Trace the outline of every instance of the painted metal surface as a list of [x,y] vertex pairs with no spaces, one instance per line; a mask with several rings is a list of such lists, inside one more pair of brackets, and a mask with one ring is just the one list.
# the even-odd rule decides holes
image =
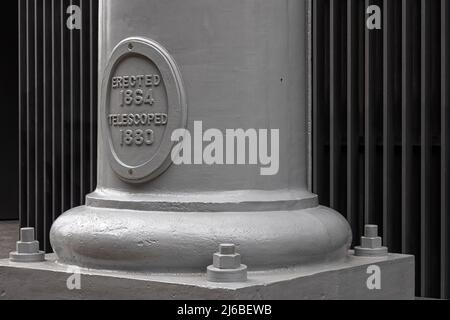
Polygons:
[[178,66],[168,52],[157,42],[144,38],[127,38],[117,45],[110,57],[105,70],[102,84],[100,109],[101,131],[109,146],[105,151],[108,156],[110,164],[116,174],[125,181],[139,183],[154,179],[164,172],[172,164],[171,152],[176,142],[171,142],[171,135],[175,130],[186,126],[187,110],[186,95]]
[[[361,257],[350,256],[344,263],[326,264],[320,266],[312,265],[299,267],[248,273],[249,281],[241,283],[216,283],[208,282],[205,273],[172,274],[139,273],[129,272],[80,269],[82,290],[67,290],[67,278],[73,275],[73,268],[58,264],[53,255],[47,255],[45,262],[32,264],[18,265],[5,260],[0,260],[0,290],[6,292],[0,299],[39,299],[86,300],[91,299],[124,300],[234,300],[238,301],[255,300],[334,300],[339,299],[362,300],[414,300],[414,257],[393,254],[388,257]],[[383,269],[382,290],[367,290],[367,269],[374,265]],[[23,281],[30,278],[34,281]]]
[[[112,1],[100,1],[100,49],[99,78],[110,75],[110,58],[126,38],[137,37],[153,41],[161,45],[176,62],[184,81],[187,103],[187,128],[193,132],[194,121],[202,121],[205,128],[230,129],[264,128],[280,130],[280,172],[273,176],[262,176],[257,168],[252,166],[190,165],[171,166],[162,174],[152,180],[130,183],[111,166],[109,153],[111,149],[110,136],[99,134],[97,191],[87,197],[87,206],[75,208],[61,216],[54,224],[51,231],[51,242],[60,262],[93,268],[162,271],[204,270],[220,243],[234,243],[247,266],[254,270],[345,260],[351,241],[351,231],[345,219],[333,210],[318,206],[317,197],[308,191],[308,139],[307,132],[308,110],[308,48],[307,33],[308,1],[249,0],[242,2],[211,0],[183,0],[169,1],[150,0]],[[103,124],[108,116],[103,109],[98,116]],[[158,69],[162,66],[155,58],[146,56]],[[101,101],[107,101],[108,90],[101,90]],[[168,99],[180,99],[167,89]],[[145,67],[137,60],[130,68]],[[135,153],[128,160],[138,159],[142,155]],[[121,76],[134,75],[128,71]]]

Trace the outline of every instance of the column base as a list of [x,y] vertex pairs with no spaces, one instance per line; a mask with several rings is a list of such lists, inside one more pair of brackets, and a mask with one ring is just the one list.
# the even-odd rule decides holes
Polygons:
[[160,272],[181,272],[202,271],[211,264],[213,255],[221,243],[234,243],[242,257],[242,263],[247,265],[251,270],[263,270],[308,264],[315,264],[341,261],[346,258],[352,237],[350,228],[347,222],[339,213],[324,207],[283,211],[231,212],[155,212],[83,206],[72,210],[61,216],[54,224],[51,231],[51,242],[59,263],[97,269]]

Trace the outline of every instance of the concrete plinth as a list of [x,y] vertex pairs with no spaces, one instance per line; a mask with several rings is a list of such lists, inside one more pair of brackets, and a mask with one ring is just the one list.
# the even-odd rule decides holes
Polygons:
[[[364,258],[351,255],[344,262],[318,266],[308,266],[259,272],[249,272],[247,283],[227,284],[208,283],[206,279],[206,273],[188,274],[159,274],[120,272],[80,269],[81,290],[68,290],[67,281],[73,274],[74,270],[56,263],[54,256],[49,255],[46,262],[29,264],[12,263],[7,260],[0,260],[0,300],[15,299],[168,299],[196,299],[263,300],[292,299],[296,300],[309,299],[319,300],[326,299],[414,299],[414,256],[392,255],[381,258]],[[372,274],[367,272],[371,266],[379,267],[381,279],[381,290],[369,289],[367,283]]]

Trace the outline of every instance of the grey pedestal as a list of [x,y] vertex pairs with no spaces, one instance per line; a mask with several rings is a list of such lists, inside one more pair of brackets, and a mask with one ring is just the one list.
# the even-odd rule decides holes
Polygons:
[[[0,260],[0,299],[169,299],[221,299],[240,300],[293,299],[297,300],[348,299],[414,299],[414,256],[392,255],[384,258],[364,258],[351,255],[344,261],[338,263],[290,268],[259,272],[249,272],[248,282],[237,284],[219,284],[206,282],[206,273],[196,274],[157,274],[103,271],[80,269],[81,290],[68,290],[67,282],[73,271],[56,263],[52,255],[47,256],[47,261],[42,263],[24,264],[12,263],[7,260]],[[367,285],[367,281],[371,275],[367,273],[370,266],[378,266],[381,271],[381,290],[370,290]]]

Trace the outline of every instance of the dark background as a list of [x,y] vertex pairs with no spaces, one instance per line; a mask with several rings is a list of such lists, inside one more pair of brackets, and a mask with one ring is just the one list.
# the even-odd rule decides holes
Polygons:
[[0,154],[0,192],[1,196],[0,207],[0,220],[19,219],[18,204],[19,150],[18,145],[19,141],[18,118],[19,109],[18,104],[18,23],[17,19],[18,11],[17,1],[2,1],[2,16],[0,20],[0,40],[2,43],[1,47],[0,68],[1,72],[0,81],[0,90],[2,114],[2,120],[0,126],[0,140],[2,144]]
[[[313,0],[313,70],[314,190],[320,197],[321,203],[337,210],[349,220],[354,234],[354,245],[358,244],[365,223],[377,224],[385,244],[391,252],[415,255],[416,261],[416,292],[419,297],[450,298],[450,61],[450,0]],[[369,30],[366,26],[366,10],[370,5],[377,5],[381,8],[383,23],[382,30]]]

